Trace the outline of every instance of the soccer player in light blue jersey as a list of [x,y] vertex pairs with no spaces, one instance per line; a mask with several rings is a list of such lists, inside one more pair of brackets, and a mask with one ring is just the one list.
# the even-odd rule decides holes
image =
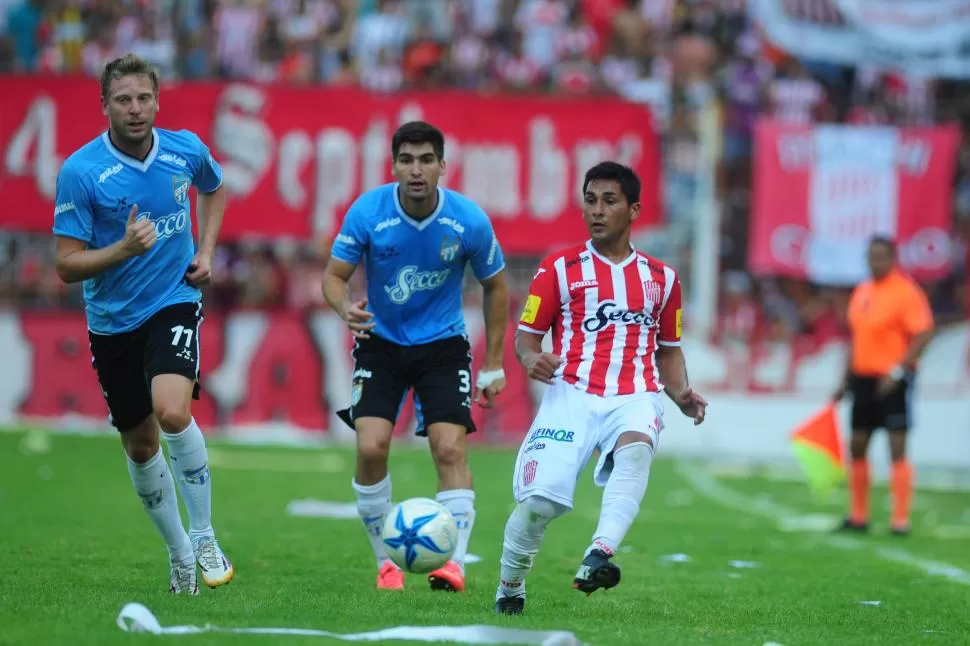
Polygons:
[[[362,194],[352,205],[335,240],[323,283],[325,300],[344,318],[356,339],[351,407],[337,414],[357,431],[357,463],[353,483],[359,512],[378,561],[377,588],[403,589],[404,575],[388,558],[380,535],[391,506],[392,493],[387,464],[394,424],[408,389],[414,389],[418,421],[417,435],[427,436],[439,479],[437,500],[453,514],[459,527],[459,541],[452,560],[428,575],[432,590],[464,590],[464,561],[475,517],[472,477],[467,462],[466,434],[475,431],[471,410],[473,400],[488,408],[505,386],[502,358],[509,305],[502,252],[486,213],[471,200],[454,191],[438,187],[438,179],[445,170],[443,134],[425,122],[412,122],[402,125],[392,137],[392,165],[397,181]],[[473,384],[470,351],[462,309],[462,283],[467,264],[483,287],[487,350],[483,366]],[[357,301],[351,299],[348,283],[359,263],[365,262],[367,296]]]
[[[171,592],[198,594],[197,563],[207,586],[214,587],[230,582],[235,569],[219,546],[211,525],[211,484],[205,438],[191,414],[191,402],[199,393],[199,326],[203,319],[200,287],[210,282],[212,258],[227,201],[220,168],[196,133],[153,128],[159,93],[158,75],[151,65],[130,54],[107,63],[100,80],[102,109],[110,124],[107,130],[72,154],[61,168],[57,181],[53,231],[58,275],[67,283],[82,282],[93,363],[114,425],[120,433],[132,483],[169,551]],[[199,191],[200,239],[197,249],[192,232],[189,190],[192,185]],[[189,515],[189,533],[183,527],[176,496],[176,481]],[[160,448],[160,433],[169,447],[171,471]]]

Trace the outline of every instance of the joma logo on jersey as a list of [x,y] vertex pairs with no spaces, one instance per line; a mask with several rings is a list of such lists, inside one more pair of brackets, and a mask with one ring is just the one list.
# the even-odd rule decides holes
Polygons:
[[121,171],[123,167],[122,164],[118,163],[102,172],[99,177],[99,184],[103,184],[107,179]]
[[465,232],[465,228],[463,225],[452,218],[444,217],[439,220],[441,224],[449,226],[455,231],[460,234],[462,234]]
[[173,176],[173,190],[175,201],[180,205],[184,206],[187,202],[190,183],[189,178],[183,175]]
[[645,312],[620,309],[614,301],[604,301],[598,307],[594,316],[584,320],[582,326],[583,330],[589,333],[594,333],[614,324],[631,324],[644,325],[650,327],[654,325],[655,321],[653,317]]
[[399,305],[408,302],[415,292],[428,291],[436,289],[442,285],[450,274],[450,269],[435,271],[419,271],[415,265],[410,265],[401,268],[390,285],[385,285],[384,289],[389,299],[394,303]]
[[187,166],[187,161],[179,156],[169,153],[161,154],[158,159],[163,162],[167,162],[172,163],[183,168]]
[[598,286],[598,280],[594,279],[589,280],[577,281],[570,283],[569,287],[569,291],[573,291],[579,289],[583,289],[590,288]]
[[375,232],[380,232],[385,229],[393,227],[398,225],[402,222],[400,217],[392,217],[394,218],[389,218],[382,221],[375,226]]
[[184,210],[164,216],[153,221],[156,232],[157,239],[162,240],[178,234],[184,231],[188,224],[188,213]]
[[540,439],[569,443],[574,442],[574,432],[563,429],[545,428],[537,428],[530,433],[527,443],[532,443]]

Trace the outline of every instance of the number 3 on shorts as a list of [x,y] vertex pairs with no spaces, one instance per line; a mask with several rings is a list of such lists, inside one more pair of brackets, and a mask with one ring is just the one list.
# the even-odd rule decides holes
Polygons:
[[460,379],[459,392],[464,393],[469,393],[471,390],[470,375],[470,371],[462,369],[458,371],[458,375]]

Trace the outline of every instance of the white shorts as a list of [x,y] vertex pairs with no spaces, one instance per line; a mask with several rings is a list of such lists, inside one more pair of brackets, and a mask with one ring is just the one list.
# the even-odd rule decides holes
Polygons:
[[659,393],[642,393],[606,397],[590,394],[562,381],[557,381],[547,388],[534,421],[520,448],[513,477],[513,493],[517,503],[532,495],[538,495],[571,508],[577,480],[595,450],[601,451],[594,473],[594,482],[599,486],[605,485],[612,470],[612,452],[619,437],[625,432],[639,432],[651,437],[655,453],[659,445],[659,434],[663,427],[663,404]]

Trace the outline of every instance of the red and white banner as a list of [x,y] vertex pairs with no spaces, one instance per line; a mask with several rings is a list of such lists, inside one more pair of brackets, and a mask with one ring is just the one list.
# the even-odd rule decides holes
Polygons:
[[[586,238],[581,212],[581,182],[587,168],[610,158],[635,167],[643,182],[641,227],[660,220],[658,139],[649,113],[643,106],[602,98],[560,100],[555,98],[490,96],[455,92],[405,93],[379,96],[351,88],[291,88],[242,84],[206,83],[177,85],[162,88],[157,126],[195,131],[205,140],[225,170],[225,183],[231,195],[222,235],[227,240],[252,235],[306,238],[312,235],[333,235],[348,205],[362,192],[391,180],[390,138],[399,123],[420,118],[439,126],[446,135],[447,185],[476,200],[489,214],[505,250],[511,253],[539,253]],[[50,232],[56,176],[63,159],[107,127],[100,111],[97,80],[72,78],[0,77],[0,146],[4,161],[0,181],[0,200],[4,205],[2,227]]]
[[951,263],[952,195],[953,172],[960,135],[957,127],[903,128],[830,125],[790,126],[764,120],[756,125],[752,220],[748,262],[753,273],[794,276],[825,284],[852,285],[868,277],[865,248],[873,235],[884,235],[898,241],[901,264],[918,279],[936,279],[946,276]]

